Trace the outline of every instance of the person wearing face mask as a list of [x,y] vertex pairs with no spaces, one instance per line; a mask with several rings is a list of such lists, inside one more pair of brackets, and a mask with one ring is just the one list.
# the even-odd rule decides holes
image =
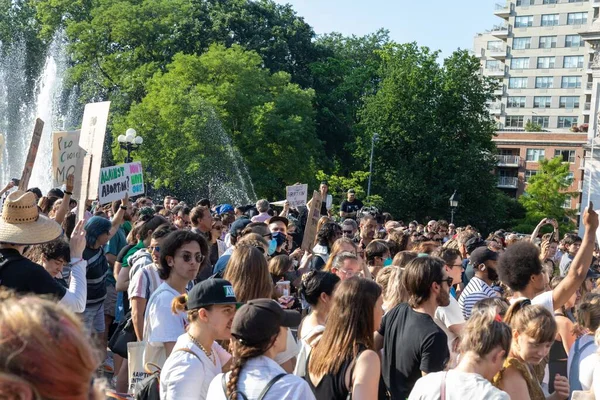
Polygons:
[[366,247],[365,251],[365,255],[367,266],[373,278],[375,278],[380,270],[384,267],[388,266],[392,264],[392,259],[390,256],[390,252],[388,247],[383,240],[374,240]]
[[270,256],[287,255],[287,253],[283,247],[287,239],[287,226],[289,222],[287,218],[279,216],[274,216],[269,219],[268,224],[269,230],[272,234],[272,238],[270,242],[269,253]]
[[210,383],[216,375],[229,369],[231,362],[231,355],[218,344],[216,340],[231,340],[231,327],[237,307],[242,304],[237,302],[231,283],[222,279],[209,279],[195,285],[187,295],[181,295],[175,298],[172,303],[172,311],[176,314],[186,311],[189,324],[188,330],[177,339],[174,350],[166,361],[160,375],[160,399],[195,400],[205,400]]
[[492,287],[493,283],[498,280],[498,275],[496,269],[496,265],[498,258],[498,253],[490,250],[486,247],[479,247],[471,253],[470,259],[474,272],[474,276],[462,292],[459,298],[458,302],[465,319],[470,318],[472,307],[479,301],[487,298],[498,297],[499,295]]

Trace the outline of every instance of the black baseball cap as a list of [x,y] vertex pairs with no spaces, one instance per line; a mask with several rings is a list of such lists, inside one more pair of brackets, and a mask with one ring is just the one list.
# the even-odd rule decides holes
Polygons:
[[238,236],[241,231],[243,231],[246,226],[251,223],[251,220],[247,218],[243,217],[240,218],[236,220],[231,224],[229,232],[231,236],[236,237]]
[[274,216],[270,218],[267,223],[269,224],[280,221],[284,223],[286,227],[288,226],[289,222],[290,221],[286,218],[281,216]]
[[477,248],[482,247],[486,245],[484,240],[477,236],[468,240],[465,244],[465,250],[466,250],[468,254],[472,254]]
[[470,255],[470,262],[473,266],[477,266],[489,260],[496,261],[498,258],[498,253],[491,250],[486,247],[477,247]]
[[187,296],[186,310],[192,310],[197,309],[211,305],[219,305],[232,304],[239,306],[243,303],[238,303],[234,293],[232,284],[228,281],[223,279],[207,279],[195,285],[190,291]]
[[257,345],[269,340],[278,333],[281,327],[298,327],[301,321],[301,315],[296,311],[283,309],[275,300],[267,299],[257,299],[249,301],[238,310],[233,320],[231,331],[233,337],[241,343],[245,345]]

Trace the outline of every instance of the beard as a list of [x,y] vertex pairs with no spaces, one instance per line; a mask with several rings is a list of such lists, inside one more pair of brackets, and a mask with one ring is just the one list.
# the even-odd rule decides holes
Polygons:
[[441,290],[436,299],[437,301],[437,305],[441,307],[445,307],[449,305],[450,303],[450,295],[449,291]]
[[487,269],[488,277],[489,280],[494,282],[498,280],[498,275],[497,271],[493,268],[488,267]]

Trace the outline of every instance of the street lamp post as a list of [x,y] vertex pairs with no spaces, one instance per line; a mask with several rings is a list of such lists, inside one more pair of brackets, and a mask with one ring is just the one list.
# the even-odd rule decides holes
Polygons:
[[455,211],[458,206],[458,196],[456,193],[456,189],[450,198],[449,201],[451,209],[451,224],[455,223],[453,222]]
[[372,145],[370,159],[370,169],[368,182],[367,197],[367,203],[369,203],[371,187],[371,183],[373,167],[373,163],[374,147],[375,143],[378,139],[379,137],[377,133],[374,133],[372,139]]
[[129,163],[133,161],[133,159],[131,156],[131,152],[137,150],[143,142],[143,138],[140,136],[136,136],[136,131],[132,128],[128,128],[125,135],[118,135],[118,141],[121,149],[127,150],[127,155],[125,159],[125,163]]

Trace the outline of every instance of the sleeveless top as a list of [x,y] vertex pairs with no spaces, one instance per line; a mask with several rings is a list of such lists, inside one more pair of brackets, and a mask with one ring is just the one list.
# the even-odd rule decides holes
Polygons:
[[531,400],[545,400],[546,398],[542,389],[538,381],[529,368],[526,363],[510,356],[505,361],[502,370],[493,378],[493,385],[501,389],[500,386],[504,377],[503,375],[506,369],[510,367],[516,368],[525,380]]
[[322,377],[319,383],[315,386],[311,380],[308,371],[308,362],[311,356],[309,356],[306,364],[307,368],[305,379],[315,396],[316,400],[345,400],[348,398],[349,392],[345,379],[349,367],[355,368],[353,361],[357,359],[360,354],[367,348],[361,345],[356,358],[350,358],[345,360],[340,369],[336,374],[327,374]]
[[297,376],[302,377],[306,376],[306,368],[309,356],[313,346],[317,344],[320,339],[321,335],[325,331],[325,326],[321,325],[317,325],[306,332],[302,331],[302,336],[300,339],[300,350],[298,354],[295,368],[293,373]]

